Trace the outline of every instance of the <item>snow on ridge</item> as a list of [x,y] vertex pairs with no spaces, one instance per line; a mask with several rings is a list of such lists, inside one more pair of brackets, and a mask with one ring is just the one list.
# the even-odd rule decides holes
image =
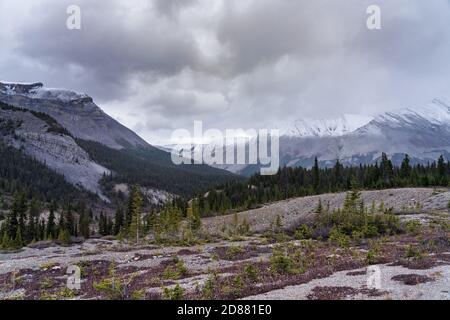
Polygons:
[[69,90],[54,88],[46,88],[43,84],[39,82],[31,83],[25,83],[0,81],[0,92],[10,95],[16,95],[28,97],[33,99],[52,100],[57,100],[65,102],[68,102],[81,99],[88,98],[89,96],[83,93],[79,93]]
[[435,125],[443,125],[447,124],[450,125],[450,103],[447,99],[441,98],[439,99],[435,99],[430,103],[417,107],[412,107],[404,108],[394,112],[387,112],[381,115],[376,118],[377,122],[393,124],[397,126],[408,125],[414,125],[419,120],[425,121]]
[[[374,119],[373,117],[360,115],[349,114],[345,114],[335,119],[299,119],[294,121],[293,125],[287,126],[288,129],[282,130],[284,135],[296,137],[316,137],[337,136],[341,136],[352,132],[364,126]],[[281,128],[284,126],[278,126]]]

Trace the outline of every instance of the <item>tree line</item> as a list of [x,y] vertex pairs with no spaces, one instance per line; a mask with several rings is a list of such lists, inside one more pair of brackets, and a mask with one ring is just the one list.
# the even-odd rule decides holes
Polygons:
[[206,217],[255,208],[263,204],[292,198],[338,192],[348,191],[355,187],[362,189],[375,190],[391,188],[440,186],[449,186],[450,170],[450,163],[441,155],[437,161],[424,165],[420,164],[412,165],[410,157],[406,154],[400,166],[394,166],[391,160],[383,153],[380,161],[371,165],[362,165],[354,167],[344,167],[338,159],[332,168],[320,168],[316,157],[313,167],[309,169],[299,167],[295,168],[291,167],[280,168],[276,175],[270,176],[254,175],[246,181],[230,181],[203,194],[198,194],[201,216]]
[[97,216],[82,200],[75,205],[69,202],[59,207],[55,201],[46,204],[34,199],[28,200],[27,192],[15,192],[12,203],[5,219],[0,220],[0,248],[7,250],[19,248],[40,241],[55,241],[62,245],[67,245],[75,241],[80,241],[95,236],[113,236],[119,239],[126,239],[134,243],[140,242],[143,238],[150,234],[155,241],[173,241],[182,238],[186,240],[193,239],[194,234],[201,226],[200,212],[198,202],[194,200],[188,204],[184,203],[181,199],[177,199],[160,207],[151,207],[145,210],[143,196],[138,186],[132,188],[125,204],[117,207],[114,217],[101,212]]
[[29,201],[26,192],[15,192],[9,211],[6,216],[1,222],[0,231],[0,247],[4,249],[17,249],[34,242],[46,240],[53,240],[57,241],[61,244],[68,244],[72,241],[72,237],[83,237],[88,238],[91,234],[91,224],[96,220],[92,210],[87,208],[84,202],[80,201],[76,206],[68,203],[61,207],[54,201],[46,204],[34,198]]
[[313,167],[309,169],[284,167],[279,169],[278,174],[271,176],[254,175],[243,183],[242,180],[229,182],[189,200],[179,197],[161,207],[146,207],[144,197],[138,186],[132,187],[127,197],[117,204],[114,216],[103,213],[95,215],[82,199],[77,201],[65,201],[61,206],[55,201],[45,202],[30,196],[28,192],[22,191],[15,192],[5,218],[0,223],[0,246],[5,249],[18,248],[40,240],[55,240],[63,244],[69,244],[74,237],[111,236],[121,239],[137,242],[148,236],[154,241],[172,241],[176,240],[191,241],[201,228],[201,217],[224,214],[254,208],[266,203],[290,198],[360,189],[381,189],[401,187],[449,186],[450,163],[445,161],[443,155],[435,162],[425,165],[412,165],[409,156],[405,156],[401,166],[394,166],[384,153],[379,164],[344,167],[338,160],[333,168],[320,168],[316,159]]

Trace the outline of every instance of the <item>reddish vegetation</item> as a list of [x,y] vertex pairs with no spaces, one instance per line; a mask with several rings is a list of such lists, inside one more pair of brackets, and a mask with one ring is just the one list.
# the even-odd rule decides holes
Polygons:
[[406,274],[402,275],[399,275],[392,277],[392,280],[397,281],[403,282],[406,285],[415,285],[423,283],[430,282],[434,281],[434,279],[427,276],[414,274]]
[[357,289],[349,287],[315,287],[312,291],[307,297],[310,300],[340,300],[354,296],[358,294],[363,294],[367,295],[371,297],[378,297],[383,295],[386,293],[373,289]]

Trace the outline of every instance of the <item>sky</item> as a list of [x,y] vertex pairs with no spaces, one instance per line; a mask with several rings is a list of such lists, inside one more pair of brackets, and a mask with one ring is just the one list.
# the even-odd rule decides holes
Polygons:
[[[166,144],[173,130],[184,128],[192,130],[194,121],[203,121],[205,128],[232,129],[268,128],[275,123],[289,123],[301,118],[333,118],[345,113],[371,115],[400,108],[424,104],[436,97],[450,97],[450,0],[139,0],[0,0],[0,80],[23,82],[43,82],[47,87],[65,88],[89,94],[103,110],[153,144]],[[66,26],[68,5],[78,5],[81,10],[81,30],[69,30]],[[368,30],[366,22],[369,16],[366,11],[369,5],[378,5],[381,10],[381,30]]]

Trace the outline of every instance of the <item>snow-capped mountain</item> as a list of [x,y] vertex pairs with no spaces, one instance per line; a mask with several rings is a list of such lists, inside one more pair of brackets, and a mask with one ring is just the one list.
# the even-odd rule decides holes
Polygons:
[[371,124],[366,130],[374,126],[396,128],[404,128],[411,127],[416,128],[420,126],[425,128],[446,126],[450,126],[450,102],[446,99],[435,99],[431,102],[422,106],[411,108],[405,108],[395,112],[390,112],[377,116]]
[[284,146],[284,157],[290,158],[289,164],[300,165],[305,159],[317,156],[324,165],[331,165],[337,158],[349,165],[357,165],[361,163],[372,163],[378,159],[384,151],[393,158],[394,162],[400,162],[405,153],[413,157],[413,161],[425,163],[436,160],[440,154],[450,157],[450,104],[444,99],[435,99],[430,103],[423,106],[402,109],[398,111],[385,113],[378,116],[370,122],[354,131],[339,137],[328,139],[301,139],[290,141],[295,147]]
[[[441,154],[450,160],[450,101],[445,99],[436,99],[424,106],[406,108],[381,114],[374,118],[366,117],[352,117],[344,116],[339,120],[296,121],[293,127],[299,130],[288,129],[281,132],[280,143],[280,165],[310,167],[314,162],[314,158],[317,157],[321,166],[333,166],[338,158],[345,165],[356,165],[374,163],[380,159],[382,152],[387,153],[392,159],[395,164],[400,164],[405,154],[409,155],[413,163],[426,163],[435,161]],[[226,170],[247,175],[259,171],[259,166],[235,166],[227,166]]]
[[69,90],[65,90],[53,88],[45,88],[42,83],[15,83],[0,81],[0,91],[9,95],[19,95],[30,98],[34,99],[55,100],[67,102],[88,98],[89,98],[87,94],[83,94],[75,92]]
[[350,133],[362,127],[372,121],[374,117],[349,114],[344,114],[337,118],[333,119],[297,119],[293,124],[277,126],[281,135],[295,137],[316,137],[341,136]]
[[88,95],[67,90],[46,88],[42,83],[18,83],[0,82],[0,101],[12,105],[35,111],[42,112],[49,115],[54,118],[74,136],[74,137],[98,142],[115,149],[121,149],[131,146],[135,147],[138,146],[144,147],[149,145],[132,131],[119,123],[100,109]]

